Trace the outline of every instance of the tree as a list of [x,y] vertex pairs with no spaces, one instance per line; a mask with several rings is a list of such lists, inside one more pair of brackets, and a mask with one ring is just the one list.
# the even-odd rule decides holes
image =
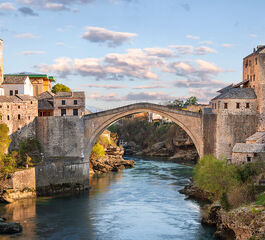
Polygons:
[[71,92],[71,89],[63,84],[57,83],[59,84],[54,85],[52,89],[53,94],[54,93],[61,92]]
[[8,134],[9,134],[9,129],[7,125],[5,124],[0,124],[0,154],[2,154],[6,153],[7,150],[11,141],[11,140]]
[[227,159],[217,159],[216,157],[209,155],[202,157],[196,165],[194,169],[194,181],[196,185],[200,188],[205,191],[213,194],[216,199],[220,199],[223,194],[228,192],[231,188],[239,184],[238,179],[237,171],[235,166],[231,164],[227,164]]
[[196,97],[194,96],[192,96],[187,99],[186,100],[185,104],[183,105],[187,106],[192,105],[197,105],[198,103],[198,101]]
[[93,148],[91,152],[91,156],[89,156],[93,159],[100,159],[98,158],[103,157],[105,156],[105,152],[104,148],[101,144],[97,143],[96,143]]

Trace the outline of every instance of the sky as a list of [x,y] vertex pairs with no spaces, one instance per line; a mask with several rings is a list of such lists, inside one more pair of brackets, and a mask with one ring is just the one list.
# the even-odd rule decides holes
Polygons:
[[0,37],[4,42],[4,73],[30,72],[45,73],[56,78],[57,83],[63,83],[75,91],[81,90],[86,92],[86,105],[101,109],[107,109],[137,102],[149,102],[160,103],[173,100],[177,98],[184,99],[190,96],[196,96],[201,103],[206,103],[216,95],[216,91],[224,86],[242,81],[242,58],[252,52],[254,47],[265,43],[265,16],[263,12],[264,0],[236,0],[230,1],[222,0],[0,0]]

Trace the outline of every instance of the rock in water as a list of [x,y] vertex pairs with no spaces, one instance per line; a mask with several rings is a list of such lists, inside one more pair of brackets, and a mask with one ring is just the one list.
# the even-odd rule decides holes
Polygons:
[[3,222],[1,220],[0,225],[0,234],[11,234],[18,233],[22,232],[22,227],[19,223],[15,223]]

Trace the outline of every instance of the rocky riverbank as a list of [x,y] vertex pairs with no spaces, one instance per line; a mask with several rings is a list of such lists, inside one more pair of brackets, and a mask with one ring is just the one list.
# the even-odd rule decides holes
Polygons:
[[217,230],[216,229],[215,235],[218,239],[225,240],[265,240],[265,206],[257,206],[254,204],[247,206],[241,207],[228,211],[224,210],[218,202],[212,203],[211,202],[210,194],[206,193],[198,188],[192,183],[191,183],[178,192],[186,195],[191,198],[210,202],[212,204],[205,205],[203,208],[203,214],[201,222],[206,225],[215,226]]
[[0,234],[11,234],[18,233],[22,232],[22,227],[19,223],[11,222],[6,222],[6,219],[2,218],[0,218]]
[[119,147],[115,147],[110,145],[106,150],[106,155],[102,157],[94,159],[92,157],[90,160],[90,171],[89,173],[91,177],[94,174],[100,174],[109,172],[113,171],[115,172],[128,168],[134,167],[134,161],[128,160],[124,160],[123,157],[124,151],[123,149]]

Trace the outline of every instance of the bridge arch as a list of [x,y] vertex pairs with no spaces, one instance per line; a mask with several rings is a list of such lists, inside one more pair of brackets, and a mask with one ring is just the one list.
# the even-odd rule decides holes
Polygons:
[[85,139],[84,137],[85,156],[89,157],[90,154],[93,147],[101,133],[113,123],[122,118],[130,115],[142,112],[150,112],[158,114],[164,117],[169,119],[178,125],[189,135],[193,142],[195,146],[200,157],[202,156],[203,152],[203,146],[202,127],[201,114],[187,111],[173,109],[168,107],[155,104],[145,103],[137,103],[114,109],[96,113],[87,115],[84,116],[84,123]]

